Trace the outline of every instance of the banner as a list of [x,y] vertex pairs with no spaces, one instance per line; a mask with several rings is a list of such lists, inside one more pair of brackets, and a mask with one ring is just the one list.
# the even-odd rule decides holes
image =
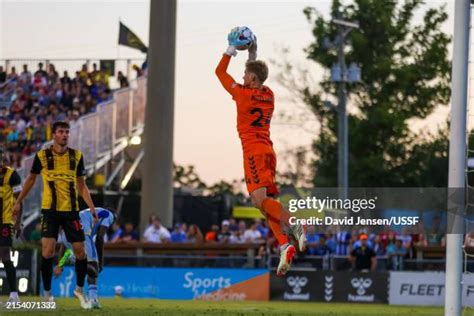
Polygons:
[[365,273],[353,272],[308,271],[290,271],[285,278],[279,278],[272,275],[271,282],[271,300],[282,300],[314,301],[329,302],[351,302],[374,303],[388,303],[387,293],[388,285],[388,273],[382,272]]
[[274,271],[271,272],[270,295],[272,300],[304,301],[314,301],[318,298],[315,289],[317,287],[318,277],[317,273],[314,271],[291,271],[284,277],[277,277]]
[[[100,297],[110,297],[116,295],[129,298],[185,299],[193,299],[217,301],[227,300],[236,301],[248,300],[269,301],[269,275],[267,270],[261,269],[204,269],[129,267],[105,267],[98,279],[98,291]],[[75,275],[73,267],[65,267],[63,273],[59,279],[53,280],[52,292],[55,297],[72,297],[75,284]]]
[[[444,306],[445,296],[445,272],[394,272],[390,272],[389,304],[396,305],[413,305],[436,306]],[[462,302],[464,306],[474,307],[474,274],[463,274]]]

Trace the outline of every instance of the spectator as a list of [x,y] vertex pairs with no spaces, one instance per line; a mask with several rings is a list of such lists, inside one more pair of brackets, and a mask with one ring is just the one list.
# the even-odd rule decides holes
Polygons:
[[428,242],[424,233],[419,233],[417,239],[417,240],[414,244],[414,246],[419,247],[424,247],[428,246]]
[[120,240],[120,236],[122,235],[123,231],[118,222],[116,221],[112,224],[111,231],[108,235],[108,240],[113,243],[119,242]]
[[237,231],[230,231],[230,235],[228,241],[229,243],[234,244],[240,243],[244,241],[239,237],[239,232]]
[[124,230],[120,235],[119,242],[124,243],[130,244],[135,243],[139,241],[139,236],[132,223],[128,222],[124,224]]
[[268,235],[269,231],[269,228],[267,227],[267,223],[265,220],[257,219],[256,218],[257,228],[259,232],[260,232],[263,239],[266,239]]
[[38,69],[34,74],[35,78],[38,73],[41,77],[47,78],[47,74],[45,70],[43,70],[43,63],[42,62],[38,63]]
[[403,247],[405,247],[407,249],[411,247],[412,245],[412,238],[411,234],[408,233],[408,229],[409,228],[406,227],[402,228],[402,234],[397,238],[400,239],[402,241]]
[[59,81],[59,75],[55,68],[56,67],[52,64],[49,64],[48,69],[48,74],[47,72],[48,80],[48,85],[52,85],[56,84],[57,81]]
[[315,246],[310,249],[308,249],[308,252],[312,255],[320,256],[324,256],[330,253],[330,250],[326,243],[326,239],[325,236],[321,236],[318,241],[318,242]]
[[20,75],[20,80],[23,80],[21,81],[30,83],[32,79],[32,75],[31,73],[28,69],[28,65],[26,64],[24,64],[23,67],[23,71]]
[[245,221],[241,220],[240,220],[238,224],[238,230],[237,235],[241,242],[245,241],[244,240],[243,237],[245,233],[246,229],[246,225]]
[[157,243],[167,242],[169,241],[171,237],[170,233],[167,228],[166,228],[161,224],[161,220],[157,217],[155,217],[152,222],[152,226],[151,224],[145,231],[143,237],[144,235],[144,239],[146,242]]
[[39,243],[41,240],[41,235],[42,227],[41,222],[40,222],[35,225],[35,229],[30,233],[29,240],[30,241],[37,243]]
[[16,72],[16,67],[12,67],[10,72],[7,76],[7,80],[17,81],[18,77],[18,74]]
[[127,77],[123,75],[123,74],[120,70],[118,73],[117,79],[119,82],[120,88],[125,88],[129,86],[129,83]]
[[334,254],[336,250],[336,242],[333,233],[330,231],[328,231],[325,235],[326,241],[326,245],[327,245],[329,249],[331,254]]
[[206,233],[205,240],[207,242],[216,242],[217,240],[217,234],[218,236],[219,229],[218,225],[212,225],[211,228],[211,230]]
[[407,248],[403,246],[403,242],[401,238],[397,238],[395,242],[395,244],[392,244],[387,247],[387,254],[389,258],[391,265],[392,270],[403,270],[404,257],[407,255]]
[[351,251],[349,258],[352,264],[354,269],[358,271],[369,271],[367,270],[375,271],[377,264],[377,260],[376,256],[374,252],[368,245],[368,238],[367,234],[361,234],[359,238],[361,242],[359,247],[356,248]]
[[186,242],[186,237],[187,239],[186,233],[183,228],[185,226],[178,223],[176,223],[170,237],[170,241],[174,243],[179,243]]
[[340,232],[336,233],[335,237],[336,241],[336,255],[347,255],[349,252],[349,248],[351,239],[351,235],[348,231],[342,230]]
[[383,243],[380,235],[377,235],[374,240],[373,247],[374,253],[375,251],[376,256],[384,256],[386,253],[386,249]]
[[101,80],[101,74],[97,67],[97,64],[95,63],[93,63],[93,69],[91,73],[90,72],[90,77],[93,83],[102,81]]
[[229,221],[229,227],[230,231],[235,232],[237,232],[239,229],[238,225],[235,218],[230,218]]
[[6,82],[7,75],[3,67],[4,66],[0,66],[0,85]]
[[243,238],[245,242],[256,243],[261,242],[263,241],[262,236],[260,232],[257,228],[258,226],[258,222],[254,221],[249,229],[246,230],[243,236]]
[[68,71],[64,71],[63,76],[60,80],[60,82],[63,86],[68,85],[69,85],[73,82],[72,81],[68,74]]
[[194,243],[198,243],[198,244],[203,242],[203,237],[202,233],[197,225],[193,224],[192,223],[189,227],[187,234],[187,242]]
[[441,220],[439,216],[434,216],[432,220],[432,226],[430,231],[427,237],[428,245],[431,246],[441,246],[444,235],[441,231],[440,224],[441,224]]
[[135,72],[136,70],[136,77],[138,78],[142,76],[143,76],[143,72],[138,65],[134,64],[136,65],[132,65],[134,66],[132,67]]
[[230,224],[228,220],[223,220],[221,224],[221,230],[217,235],[217,241],[220,243],[228,243],[230,238],[231,234],[229,226]]
[[320,237],[318,233],[316,233],[316,227],[314,226],[308,226],[306,233],[307,242],[308,252],[310,254],[314,254],[314,248],[318,246]]
[[83,83],[87,83],[89,76],[88,70],[87,68],[87,64],[83,64],[80,72],[79,73],[80,78]]

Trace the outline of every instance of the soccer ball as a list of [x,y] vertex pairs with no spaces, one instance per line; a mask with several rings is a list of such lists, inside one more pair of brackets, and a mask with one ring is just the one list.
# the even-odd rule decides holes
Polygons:
[[239,39],[248,41],[248,44],[235,47],[237,48],[235,49],[242,50],[247,50],[252,44],[255,40],[255,36],[251,29],[245,26],[240,26],[233,29],[236,30],[239,34]]

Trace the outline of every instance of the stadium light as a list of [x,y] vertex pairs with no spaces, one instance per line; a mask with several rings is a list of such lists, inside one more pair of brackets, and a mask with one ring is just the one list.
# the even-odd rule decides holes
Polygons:
[[130,143],[132,145],[140,145],[141,143],[141,137],[137,135],[136,135],[132,137],[131,136]]

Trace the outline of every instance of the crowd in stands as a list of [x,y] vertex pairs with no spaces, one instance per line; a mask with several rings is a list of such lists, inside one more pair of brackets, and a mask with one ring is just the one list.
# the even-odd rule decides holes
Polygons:
[[[430,228],[425,230],[422,224],[411,228],[411,232],[408,228],[401,229],[401,234],[387,226],[377,233],[372,232],[366,228],[352,229],[333,231],[314,226],[308,226],[306,233],[308,241],[308,248],[305,255],[316,256],[332,255],[350,259],[346,262],[352,263],[355,269],[375,269],[376,258],[385,258],[387,263],[384,268],[395,270],[403,270],[404,259],[416,258],[416,247],[423,246],[445,246],[445,234],[441,228],[439,217],[434,217]],[[156,215],[149,218],[149,223],[141,235],[137,230],[134,224],[130,222],[115,222],[106,236],[106,242],[113,243],[131,244],[140,242],[159,243],[222,243],[231,244],[258,243],[262,244],[257,256],[262,257],[267,254],[279,254],[278,245],[265,220],[257,219],[249,221],[239,220],[233,218],[223,220],[220,225],[212,225],[204,235],[196,224],[176,223],[172,229],[167,229]],[[30,240],[39,241],[41,227],[39,223],[30,236]]]
[[[5,143],[8,163],[13,166],[19,167],[24,156],[32,154],[39,149],[43,143],[51,139],[51,129],[53,121],[64,120],[73,123],[81,116],[95,111],[98,103],[108,100],[113,96],[109,87],[109,74],[101,69],[94,63],[90,71],[86,64],[71,77],[67,70],[61,76],[56,69],[54,64],[48,64],[46,70],[43,63],[39,63],[36,72],[31,72],[26,63],[20,72],[13,66],[8,72],[0,65],[0,143]],[[121,88],[129,85],[127,77],[119,71],[117,79]]]

